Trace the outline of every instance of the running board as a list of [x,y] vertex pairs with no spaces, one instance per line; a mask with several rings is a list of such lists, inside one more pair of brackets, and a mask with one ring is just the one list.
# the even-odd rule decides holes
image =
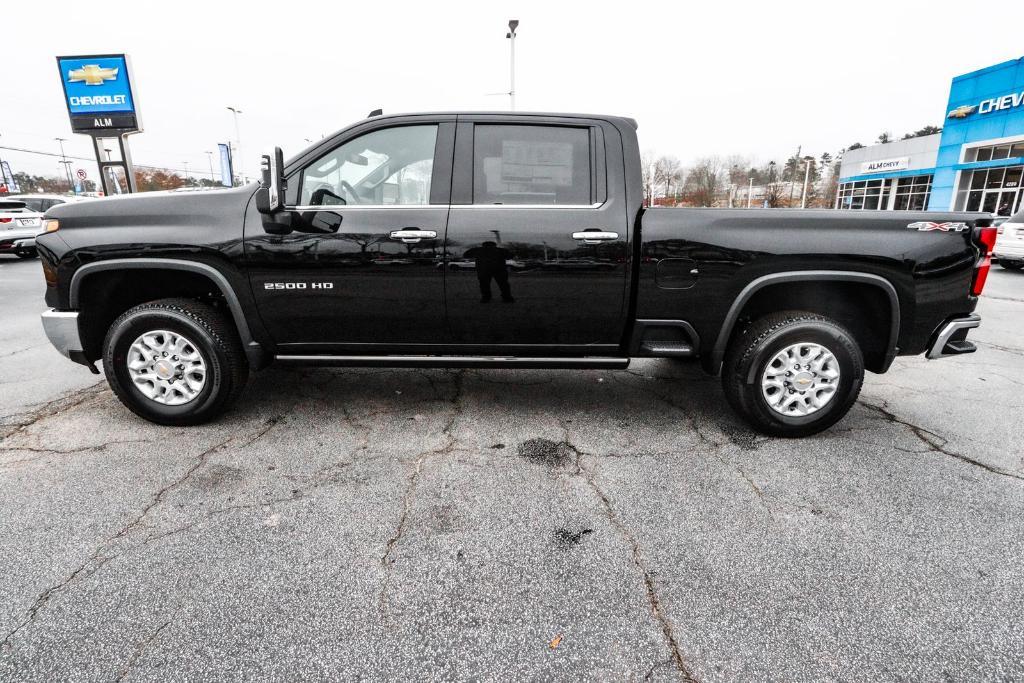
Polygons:
[[282,363],[303,365],[361,367],[414,367],[445,368],[509,368],[532,369],[625,369],[629,366],[630,358],[598,357],[507,357],[485,356],[444,356],[428,355],[424,356],[398,355],[387,356],[355,355],[276,355],[275,360]]

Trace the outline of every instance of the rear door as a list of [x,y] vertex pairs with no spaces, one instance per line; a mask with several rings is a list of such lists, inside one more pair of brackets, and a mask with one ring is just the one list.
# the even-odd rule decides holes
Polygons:
[[447,315],[455,342],[473,347],[474,352],[504,352],[520,355],[556,353],[613,354],[621,339],[625,322],[629,228],[624,196],[621,140],[615,127],[597,120],[551,117],[460,116],[457,130],[451,206],[445,249]]
[[294,231],[286,236],[267,234],[261,227],[261,217],[252,208],[247,219],[245,251],[260,316],[283,353],[399,352],[407,343],[439,344],[451,341],[444,312],[442,249],[448,211],[455,120],[428,120],[418,117],[408,120],[383,119],[343,135],[336,144],[289,173],[287,210]]

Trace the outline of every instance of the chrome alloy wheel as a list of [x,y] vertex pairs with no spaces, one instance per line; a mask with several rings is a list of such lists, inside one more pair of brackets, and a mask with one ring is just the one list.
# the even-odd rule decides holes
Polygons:
[[839,363],[831,351],[817,343],[796,343],[782,349],[768,363],[762,376],[761,389],[764,399],[775,412],[788,416],[803,416],[813,414],[827,405],[835,396],[840,376]]
[[195,344],[180,334],[165,330],[155,330],[141,334],[130,346],[127,358],[127,367],[129,375],[136,388],[148,398],[163,405],[176,406],[188,403],[197,397],[206,384],[207,370],[205,361]]

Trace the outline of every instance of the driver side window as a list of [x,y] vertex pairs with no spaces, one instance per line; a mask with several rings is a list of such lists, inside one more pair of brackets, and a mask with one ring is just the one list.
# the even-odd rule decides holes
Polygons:
[[320,158],[302,171],[300,206],[339,205],[425,205],[429,203],[431,178],[437,133],[437,124],[403,126],[373,131],[349,141]]

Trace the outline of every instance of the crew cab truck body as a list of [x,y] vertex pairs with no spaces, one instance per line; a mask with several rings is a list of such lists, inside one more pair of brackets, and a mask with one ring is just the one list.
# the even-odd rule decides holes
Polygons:
[[721,375],[727,399],[754,427],[770,434],[797,436],[822,430],[842,417],[858,396],[864,371],[885,372],[898,354],[939,356],[974,351],[966,332],[980,323],[974,312],[995,237],[988,214],[806,210],[644,209],[635,121],[614,116],[502,113],[447,113],[370,117],[310,147],[285,164],[279,153],[266,159],[263,183],[216,192],[136,195],[49,209],[46,234],[37,240],[47,282],[45,326],[50,339],[67,357],[89,366],[101,359],[110,385],[131,410],[155,422],[184,425],[210,419],[235,400],[249,372],[276,362],[335,365],[446,367],[625,368],[633,357],[694,358],[710,373]]

